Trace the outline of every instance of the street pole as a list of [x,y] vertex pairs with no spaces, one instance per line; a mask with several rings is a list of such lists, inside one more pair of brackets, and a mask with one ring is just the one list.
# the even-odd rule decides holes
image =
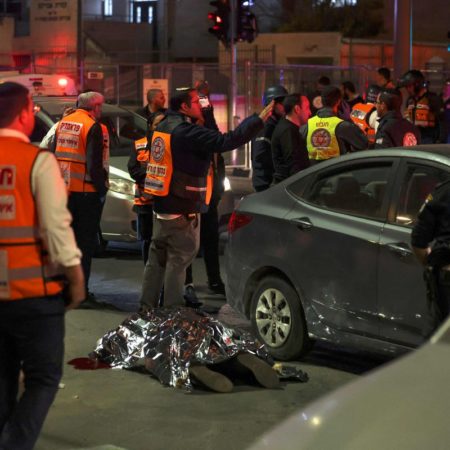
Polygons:
[[236,108],[237,96],[237,50],[235,41],[237,33],[236,13],[237,9],[237,0],[230,0],[231,12],[230,10],[231,20],[230,45],[231,59],[231,85],[230,112],[228,121],[230,129],[234,129],[234,117],[236,116],[237,106]]
[[394,77],[399,78],[404,73],[410,69],[412,64],[412,0],[395,0],[394,7]]
[[84,45],[83,38],[84,40],[83,31],[82,8],[82,0],[78,0],[77,3],[77,67],[79,71],[79,82],[80,92],[84,91]]

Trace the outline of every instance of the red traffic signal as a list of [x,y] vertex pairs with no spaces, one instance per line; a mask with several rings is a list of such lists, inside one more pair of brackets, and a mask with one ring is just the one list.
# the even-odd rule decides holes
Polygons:
[[216,7],[216,11],[208,13],[208,19],[214,22],[208,31],[214,35],[220,40],[227,46],[229,42],[229,24],[230,8],[228,0],[217,0],[212,2],[211,0],[210,5]]

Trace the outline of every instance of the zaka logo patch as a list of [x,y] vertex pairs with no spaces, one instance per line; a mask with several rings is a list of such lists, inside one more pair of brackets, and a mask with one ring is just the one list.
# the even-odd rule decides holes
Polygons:
[[14,220],[16,217],[16,212],[15,197],[12,195],[0,195],[0,220]]
[[164,156],[165,148],[165,143],[163,139],[159,137],[156,137],[154,141],[152,143],[151,150],[152,158],[156,161],[158,162],[162,160]]
[[313,147],[318,148],[322,148],[329,147],[331,143],[331,136],[329,132],[325,129],[320,128],[322,129],[317,129],[312,133],[311,140]]
[[0,165],[0,189],[14,189],[15,187],[16,171],[16,167],[12,166]]

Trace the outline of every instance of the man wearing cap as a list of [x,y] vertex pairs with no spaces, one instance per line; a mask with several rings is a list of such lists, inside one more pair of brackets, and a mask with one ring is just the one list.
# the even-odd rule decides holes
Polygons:
[[252,163],[252,182],[254,189],[258,192],[268,189],[272,183],[274,170],[271,147],[271,142],[273,133],[276,126],[281,117],[285,116],[284,108],[282,103],[288,92],[282,85],[269,87],[265,92],[263,98],[263,105],[266,106],[272,101],[274,101],[274,105],[272,114],[265,124],[264,129],[252,142],[252,153],[251,157]]

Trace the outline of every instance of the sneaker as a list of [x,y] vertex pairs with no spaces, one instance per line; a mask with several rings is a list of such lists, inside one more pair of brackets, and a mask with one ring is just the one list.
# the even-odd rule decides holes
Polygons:
[[278,376],[276,371],[266,362],[255,355],[250,353],[239,353],[234,359],[237,366],[251,372],[253,376],[260,385],[266,388],[272,389],[279,388],[280,384]]
[[191,284],[190,284],[185,286],[185,290],[184,295],[185,303],[187,307],[196,308],[198,308],[203,305],[203,303],[199,301],[198,297],[197,296],[193,285]]
[[216,372],[203,365],[194,365],[189,368],[189,374],[196,380],[205,386],[213,391],[221,393],[227,393],[231,392],[233,388],[233,384],[231,380],[224,375],[218,372]]
[[209,288],[214,294],[226,296],[224,283],[220,280],[216,282],[209,282],[208,285]]

